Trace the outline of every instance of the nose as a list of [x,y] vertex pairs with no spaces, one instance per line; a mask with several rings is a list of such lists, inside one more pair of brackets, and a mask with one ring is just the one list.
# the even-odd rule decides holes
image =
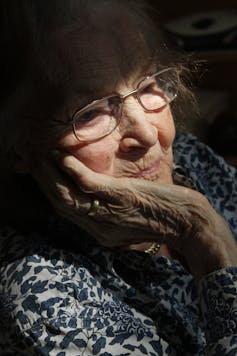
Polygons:
[[122,118],[120,122],[119,129],[121,135],[120,148],[122,151],[127,152],[135,148],[141,148],[148,149],[154,145],[155,145],[158,139],[158,130],[154,123],[154,117],[155,113],[145,112],[141,105],[133,95],[128,98],[126,98],[126,102],[123,103],[123,107]]

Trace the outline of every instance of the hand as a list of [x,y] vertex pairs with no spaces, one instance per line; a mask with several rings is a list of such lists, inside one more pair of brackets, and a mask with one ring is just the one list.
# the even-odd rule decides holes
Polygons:
[[[72,156],[65,155],[59,161],[64,174],[55,165],[44,163],[44,167],[36,169],[34,176],[58,213],[72,222],[81,226],[90,233],[103,245],[111,247],[126,245],[148,241],[155,241],[165,243],[184,257],[190,270],[196,278],[221,268],[237,264],[237,245],[227,224],[221,216],[217,214],[203,195],[188,188],[172,185],[163,185],[143,180],[127,178],[115,178],[93,172]],[[95,217],[88,217],[87,213],[93,199],[97,199],[102,203]]]

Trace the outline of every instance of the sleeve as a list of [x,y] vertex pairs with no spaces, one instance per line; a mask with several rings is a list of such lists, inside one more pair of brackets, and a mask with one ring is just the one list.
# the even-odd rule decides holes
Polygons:
[[237,354],[237,267],[231,267],[219,270],[205,277],[200,281],[199,288],[199,294],[201,313],[202,326],[205,333],[207,342],[206,351],[206,355],[210,356],[219,355],[228,355],[233,356]]

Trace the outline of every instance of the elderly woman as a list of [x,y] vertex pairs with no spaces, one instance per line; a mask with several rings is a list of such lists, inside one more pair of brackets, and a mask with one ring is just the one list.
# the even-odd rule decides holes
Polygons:
[[167,49],[152,19],[152,9],[141,1],[103,0],[99,1],[71,0],[22,0],[13,5],[10,1],[1,2],[2,31],[1,78],[1,133],[3,169],[1,200],[2,206],[0,290],[1,306],[0,341],[1,355],[215,355],[234,355],[237,351],[237,282],[236,278],[237,252],[237,171],[191,135],[176,135],[175,126],[183,120],[182,108],[188,111],[190,118],[191,95],[185,83],[186,67]]

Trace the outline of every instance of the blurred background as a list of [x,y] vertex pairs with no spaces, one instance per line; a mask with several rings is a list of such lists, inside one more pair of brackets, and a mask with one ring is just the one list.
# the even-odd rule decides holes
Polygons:
[[188,129],[226,158],[229,162],[237,167],[237,0],[204,0],[194,1],[186,0],[172,1],[148,0],[158,9],[157,20],[162,23],[163,30],[170,43],[185,54],[191,54],[202,62],[200,74],[197,79],[195,84],[199,110],[197,117],[190,117]]

